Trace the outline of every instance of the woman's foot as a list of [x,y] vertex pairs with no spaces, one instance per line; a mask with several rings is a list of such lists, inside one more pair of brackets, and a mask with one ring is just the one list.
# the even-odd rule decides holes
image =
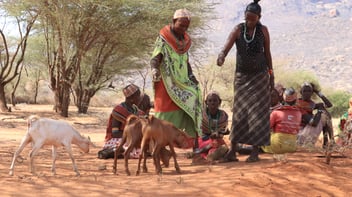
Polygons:
[[260,161],[258,154],[259,156],[259,147],[257,146],[253,146],[253,149],[250,155],[246,160],[247,163],[251,163]]
[[240,160],[238,160],[234,151],[230,149],[225,155],[223,159],[219,160],[219,163],[233,162],[237,162]]
[[259,157],[257,156],[251,156],[253,155],[249,156],[246,160],[247,163],[251,163],[260,161]]

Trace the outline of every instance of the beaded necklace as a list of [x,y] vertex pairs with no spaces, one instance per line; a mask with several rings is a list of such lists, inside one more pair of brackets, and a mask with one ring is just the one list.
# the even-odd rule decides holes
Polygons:
[[137,114],[138,110],[137,109],[133,107],[133,104],[130,108],[124,101],[122,104],[122,105],[126,110],[127,108],[127,111],[133,114]]
[[[213,119],[211,116],[211,115],[207,109],[208,123],[209,130],[212,132],[210,133],[212,133],[217,131],[218,127],[219,120],[220,116],[220,112],[221,111],[217,110],[216,119]],[[213,124],[212,126],[211,122],[213,122],[215,125],[215,129],[212,129]]]
[[[174,30],[170,27],[171,28],[171,32],[176,42],[177,47],[179,50],[183,50],[185,47],[185,39],[183,38],[181,38],[181,41],[180,41],[176,35],[175,34]],[[181,43],[179,42],[183,42]]]
[[246,35],[247,31],[246,33],[247,29],[247,25],[245,23],[244,26],[244,32],[243,36],[245,41],[246,41],[247,44],[253,41],[255,37],[256,32],[256,28],[255,26],[253,34],[250,40],[247,39]]

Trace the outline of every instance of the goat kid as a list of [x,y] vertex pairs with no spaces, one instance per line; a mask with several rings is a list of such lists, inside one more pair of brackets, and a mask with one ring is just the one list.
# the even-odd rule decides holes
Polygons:
[[148,122],[143,128],[143,136],[141,144],[141,154],[139,158],[138,167],[136,175],[140,175],[140,166],[141,160],[144,156],[143,166],[146,166],[146,156],[148,147],[148,143],[153,149],[153,153],[152,155],[154,162],[157,174],[162,174],[162,169],[160,163],[160,156],[162,148],[165,148],[165,146],[169,146],[171,153],[172,158],[173,156],[175,168],[177,173],[182,173],[176,159],[176,154],[174,149],[174,145],[179,148],[190,148],[189,140],[191,137],[183,131],[178,129],[171,123],[167,121],[159,119],[151,115],[148,118]]
[[94,148],[96,146],[91,142],[89,137],[87,138],[84,137],[68,123],[63,121],[50,119],[46,118],[41,118],[37,115],[33,115],[28,118],[27,125],[28,123],[28,129],[20,144],[19,148],[17,150],[14,154],[9,173],[12,176],[14,173],[15,162],[17,158],[23,150],[25,146],[31,142],[32,144],[32,149],[29,154],[30,160],[30,172],[35,175],[34,157],[39,151],[39,149],[45,145],[52,145],[52,166],[51,170],[54,175],[56,174],[55,163],[57,155],[57,147],[63,146],[68,153],[72,161],[73,169],[78,177],[80,174],[77,168],[72,152],[71,144],[75,144],[85,153],[89,153],[89,147],[91,144]]
[[[127,144],[127,148],[124,153],[125,169],[126,173],[129,177],[131,173],[130,173],[128,165],[128,161],[130,154],[134,147],[135,148],[140,148],[141,146],[141,142],[143,137],[142,128],[148,123],[148,119],[144,118],[141,118],[137,116],[132,114],[126,119],[126,126],[125,126],[122,139],[119,145],[115,151],[114,160],[113,170],[114,174],[116,174],[117,166],[117,154],[121,152],[123,147],[126,142]],[[169,151],[165,148],[161,148],[161,159],[165,167],[169,167],[169,160],[171,156]],[[143,165],[144,172],[146,172],[148,167],[144,166]]]

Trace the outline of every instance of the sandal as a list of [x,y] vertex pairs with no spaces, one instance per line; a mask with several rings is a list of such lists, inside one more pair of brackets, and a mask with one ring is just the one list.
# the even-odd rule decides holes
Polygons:
[[257,156],[249,156],[246,160],[247,163],[251,163],[260,161],[259,157]]

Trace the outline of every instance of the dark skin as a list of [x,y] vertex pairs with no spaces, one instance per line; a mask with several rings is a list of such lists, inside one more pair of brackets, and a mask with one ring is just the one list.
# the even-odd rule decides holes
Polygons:
[[[232,48],[236,41],[241,35],[241,29],[240,25],[236,25],[229,35],[225,44],[222,51],[218,56],[217,60],[217,64],[218,66],[222,66],[225,62],[225,58],[230,50]],[[268,70],[272,70],[272,60],[270,46],[270,38],[268,29],[266,26],[262,25],[262,30],[264,37],[264,52],[267,62]],[[246,11],[248,12],[245,12],[245,22],[247,31],[250,36],[253,36],[255,27],[259,21],[261,16],[251,12]],[[234,161],[239,161],[236,157],[235,152],[236,142],[235,144],[231,144],[231,147],[226,156],[227,160]],[[250,155],[250,158],[258,158],[259,151],[259,147],[257,146],[253,146],[253,149]],[[273,73],[270,73],[270,88],[274,90],[274,77]]]
[[[221,53],[218,56],[217,60],[217,64],[218,66],[222,66],[225,62],[225,58],[233,46],[236,40],[240,37],[241,29],[240,25],[236,25],[229,35]],[[268,70],[272,69],[272,59],[270,47],[270,37],[269,32],[267,27],[263,25],[262,27],[262,31],[264,35],[265,40],[264,43],[264,51],[268,66]],[[250,12],[246,12],[245,15],[245,19],[247,27],[247,30],[250,36],[253,36],[254,30],[257,23],[259,22],[260,16]],[[272,90],[274,87],[274,76],[275,75],[271,74],[270,79],[270,86]]]
[[279,92],[275,89],[274,88],[271,92],[271,107],[274,107],[276,105],[280,102],[280,97]]
[[[310,101],[313,94],[314,93],[312,88],[309,86],[303,86],[301,89],[301,95],[303,100],[306,101]],[[313,118],[312,126],[316,126],[319,122],[321,118],[321,115],[320,110]],[[302,117],[302,121],[306,123],[309,123],[312,117],[312,115],[308,114],[304,114]],[[323,109],[323,103],[318,103],[315,105],[315,109]]]
[[[319,91],[314,84],[310,84],[312,85],[312,87],[308,86],[303,86],[301,89],[302,100],[309,101],[314,93],[319,97],[322,99],[323,103],[316,103],[313,109],[317,109],[319,111],[313,116],[309,114],[306,114],[302,116],[302,121],[307,124],[313,118],[313,122],[310,124],[313,126],[317,126],[321,118],[321,113],[324,111],[322,110],[326,111],[326,108],[329,108],[333,106],[331,102],[328,99],[328,98],[323,95],[319,95]],[[323,128],[324,137],[323,144],[327,146],[328,140],[328,136],[333,143],[334,141],[334,136],[332,128],[330,128],[331,126],[324,125]]]
[[[219,96],[215,94],[210,94],[212,95],[207,96],[207,98],[205,102],[209,114],[212,118],[216,118],[216,117],[218,113],[221,102],[221,100]],[[224,132],[224,133],[220,134],[215,132],[214,134],[213,132],[211,138],[216,138],[221,137],[225,134],[226,134],[226,131],[221,131]]]
[[[132,109],[132,106],[135,105],[136,105],[140,103],[140,92],[138,89],[138,91],[129,97],[125,98],[125,103],[127,107],[127,108]],[[113,131],[113,137],[116,138],[121,138],[122,136],[122,132],[120,132],[116,134]],[[113,123],[114,127],[120,127],[122,123],[118,121],[114,121]]]
[[221,103],[221,101],[219,97],[215,94],[212,94],[208,96],[205,102],[209,113],[210,115],[215,117],[217,115],[219,107]]
[[[171,25],[171,30],[175,37],[180,41],[181,41],[184,39],[184,35],[188,29],[188,28],[190,24],[190,20],[187,18],[179,18],[177,19],[173,19],[173,21]],[[159,68],[163,58],[163,56],[162,54],[158,54],[157,56],[152,59],[150,63],[152,68],[156,68],[152,70],[154,71],[153,72],[154,78],[159,78],[160,74],[160,70]],[[198,84],[198,82],[192,72],[192,69],[189,63],[188,64],[188,75],[190,76],[190,80],[191,80],[196,84]]]

